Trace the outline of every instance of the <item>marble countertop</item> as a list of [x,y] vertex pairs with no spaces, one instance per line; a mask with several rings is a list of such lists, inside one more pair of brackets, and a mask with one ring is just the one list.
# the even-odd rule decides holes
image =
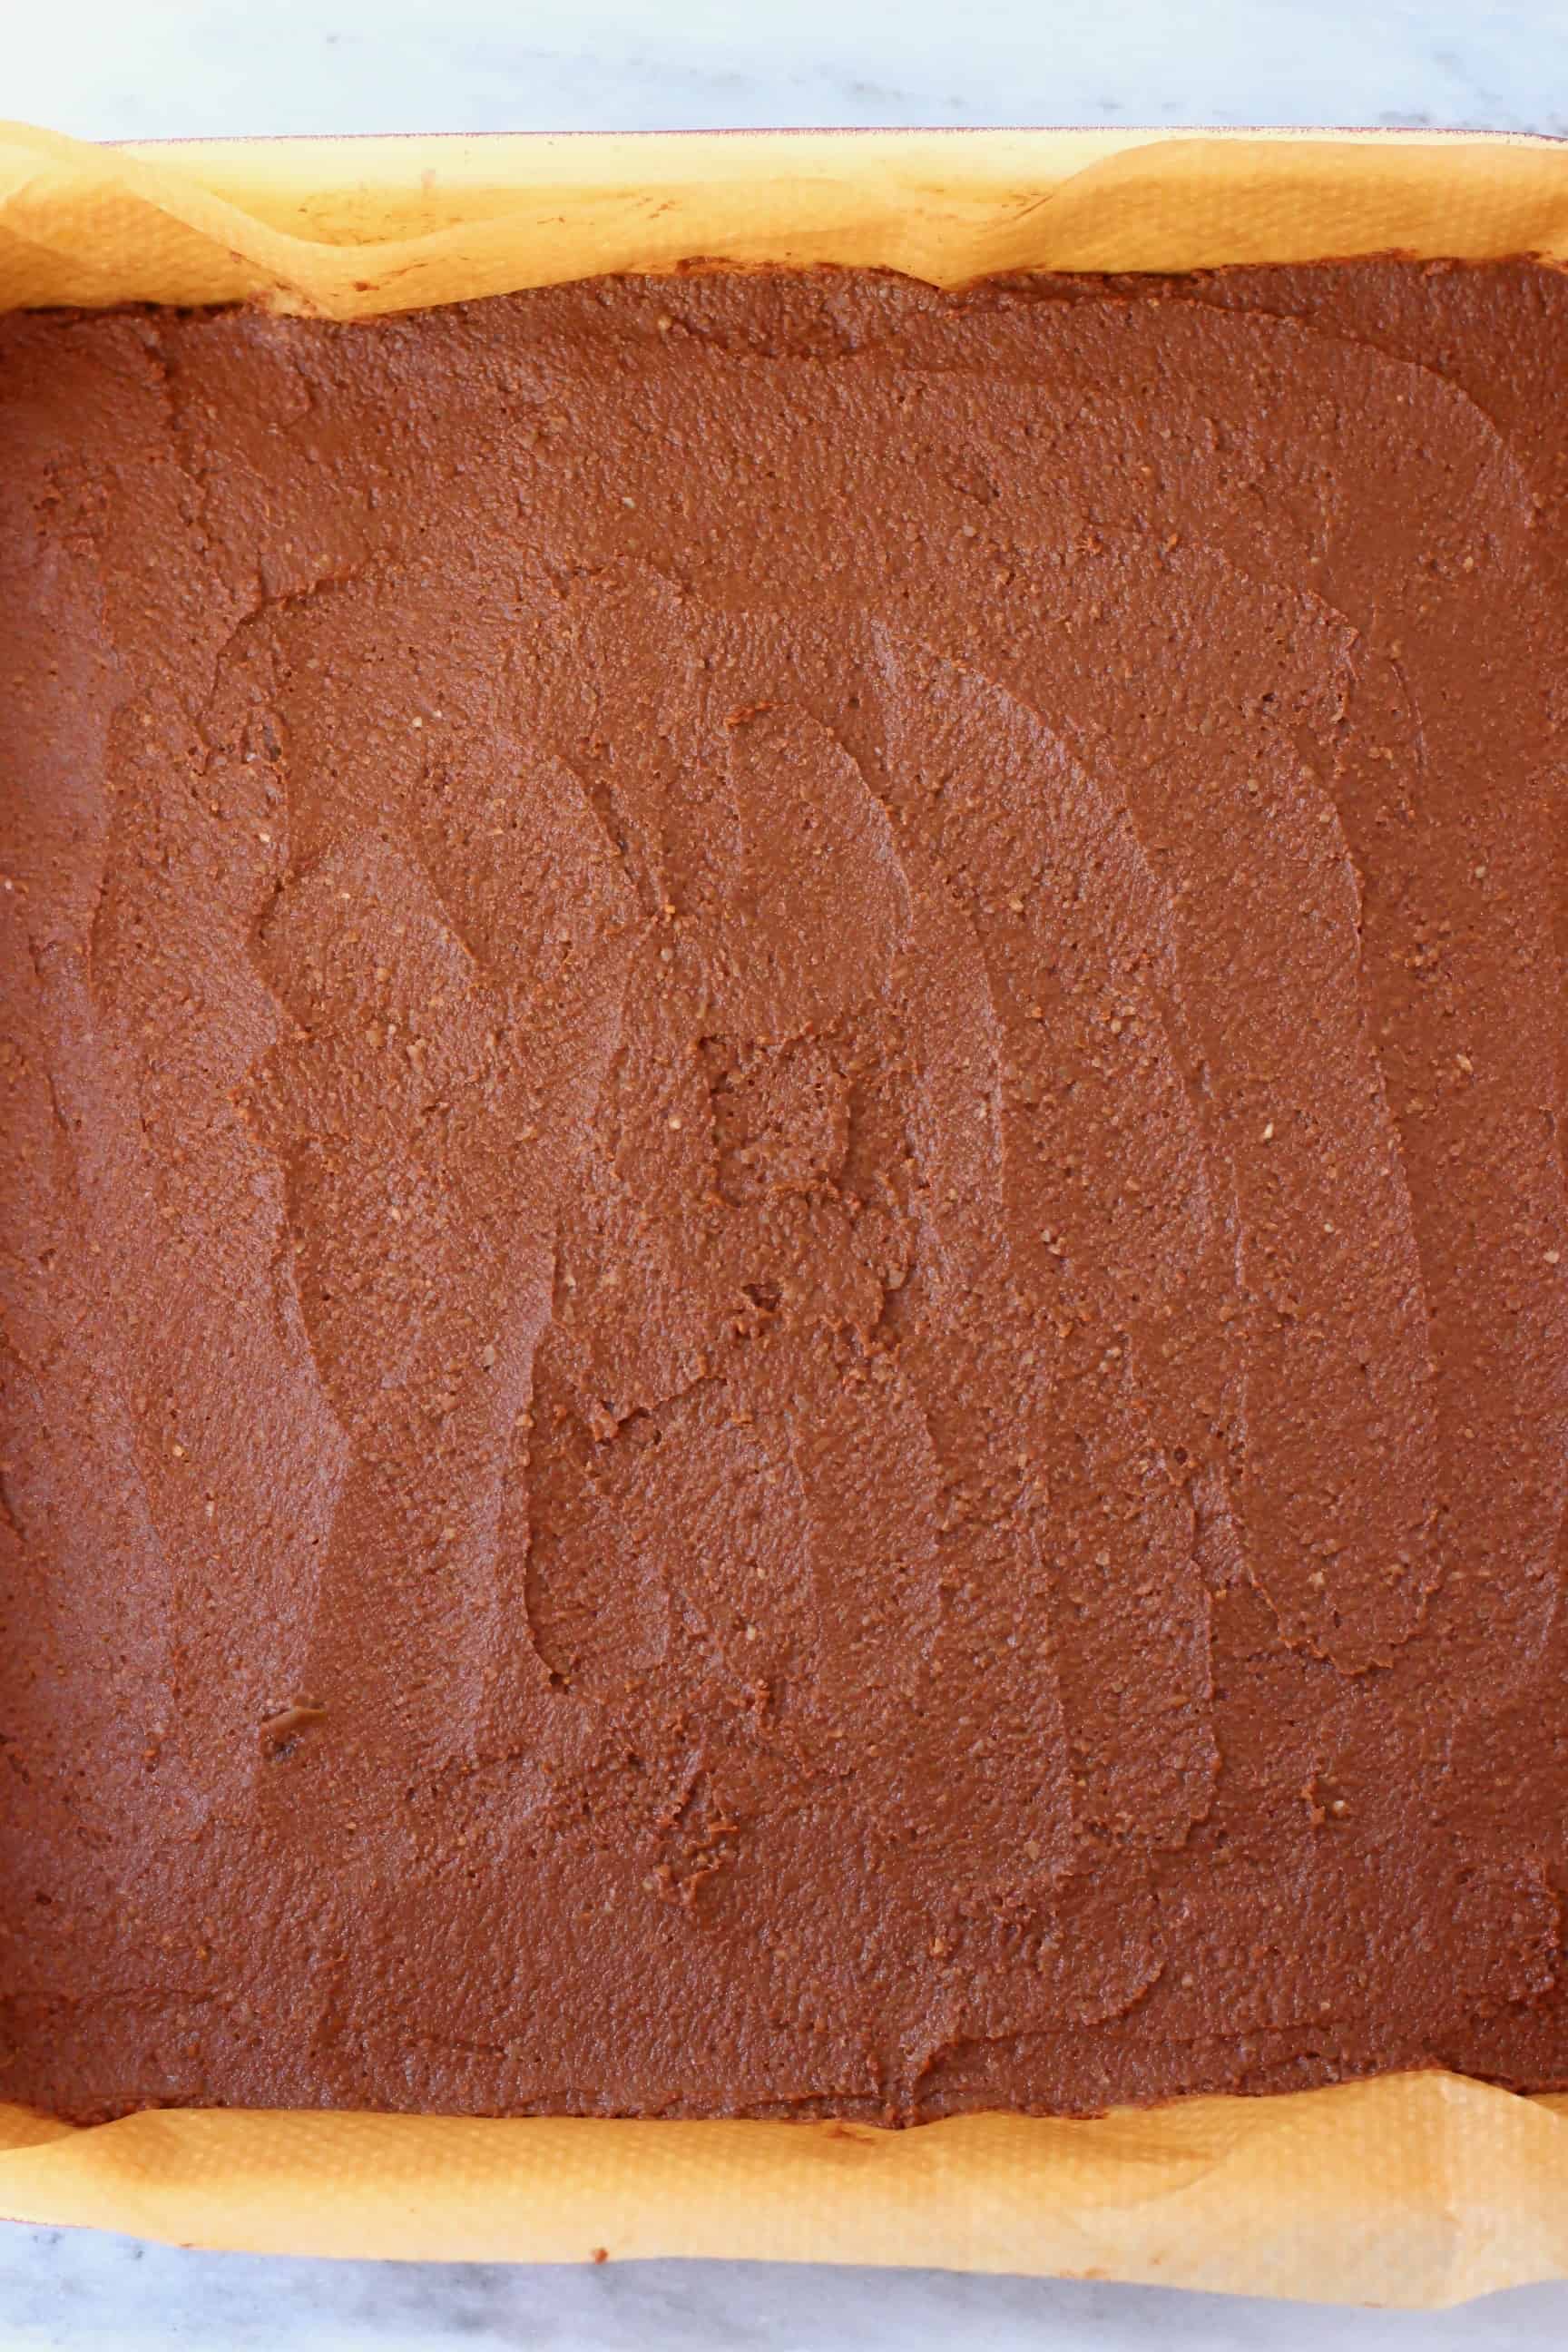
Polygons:
[[[1553,0],[795,0],[778,11],[721,0],[59,0],[7,16],[3,110],[89,137],[395,131],[1002,123],[1351,123],[1568,131],[1568,8]],[[1100,2284],[721,2263],[608,2265],[596,2270],[321,2263],[187,2253],[113,2238],[0,2226],[0,2347],[219,2352],[305,2343],[315,2352],[398,2347],[573,2347],[573,2352],[832,2352],[890,2344],[922,2352],[967,2337],[995,2352],[1128,2352],[1154,2345],[1216,2352],[1443,2352],[1556,2347],[1568,2341],[1568,2285],[1524,2289],[1447,2314],[1421,2316],[1282,2305]]]
[[819,0],[766,8],[759,0],[56,0],[56,5],[7,11],[3,111],[91,138],[320,132],[1010,123],[1371,124],[1568,131],[1568,11],[1553,0]]
[[181,2252],[81,2232],[7,2231],[0,2223],[0,2346],[61,2352],[113,2345],[118,2352],[437,2352],[447,2345],[479,2352],[847,2352],[897,2347],[900,2352],[941,2352],[962,2344],[992,2352],[1540,2352],[1568,2342],[1568,2287],[1523,2288],[1441,2315],[1352,2311],[1095,2284],[770,2264],[656,2263],[555,2269],[526,2265],[348,2263]]

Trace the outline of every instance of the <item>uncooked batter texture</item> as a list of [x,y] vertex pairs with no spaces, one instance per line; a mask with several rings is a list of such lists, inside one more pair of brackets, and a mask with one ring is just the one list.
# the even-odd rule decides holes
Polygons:
[[879,274],[719,275],[583,285],[364,325],[142,311],[0,321],[4,1409],[0,1687],[0,2095],[84,2119],[163,2103],[586,2115],[923,2117],[978,2107],[1061,2113],[1445,2064],[1524,2089],[1568,2085],[1563,1895],[1568,1882],[1568,1234],[1563,1164],[1568,279],[1544,267],[1386,261],[1153,281],[1019,280],[950,296]]

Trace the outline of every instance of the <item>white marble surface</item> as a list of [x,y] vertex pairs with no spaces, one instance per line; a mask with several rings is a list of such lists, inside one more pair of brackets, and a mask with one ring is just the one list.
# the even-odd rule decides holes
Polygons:
[[1568,131],[1568,10],[1563,0],[6,0],[0,109],[86,136],[921,123],[1369,123]]
[[[1568,131],[1568,0],[789,0],[776,11],[752,0],[12,0],[1,8],[0,110],[96,137],[328,131],[944,123],[1373,123]],[[598,2271],[321,2263],[184,2253],[125,2241],[0,2227],[0,2347],[260,2348],[573,2347],[573,2352],[832,2352],[893,2344],[919,2352],[969,2339],[994,2352],[1126,2352],[1158,2345],[1220,2352],[1489,2352],[1568,2344],[1568,2286],[1530,2288],[1443,2315],[1399,2316],[1062,2283],[725,2264],[612,2264]]]
[[597,2268],[343,2263],[184,2253],[85,2235],[19,2231],[10,2246],[0,2224],[0,2346],[70,2352],[108,2345],[127,2352],[434,2352],[456,2345],[474,2352],[944,2352],[960,2345],[978,2352],[1542,2352],[1568,2342],[1568,2289],[1524,2288],[1442,2315],[1361,2312],[1077,2283],[735,2263],[637,2263]]

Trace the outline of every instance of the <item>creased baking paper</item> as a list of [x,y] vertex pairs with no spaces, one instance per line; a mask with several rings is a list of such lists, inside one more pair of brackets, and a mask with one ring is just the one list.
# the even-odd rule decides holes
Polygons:
[[[475,2120],[331,2114],[148,2113],[86,2131],[0,2105],[0,2214],[26,2221],[96,2225],[199,2246],[341,2255],[568,2261],[716,2255],[1072,2274],[1281,2295],[1434,2306],[1512,2284],[1568,2275],[1568,2099],[1530,2099],[1436,2073],[1258,2100],[1208,2098],[1080,2123],[982,2116],[889,2133],[857,2125]],[[0,306],[242,301],[346,320],[616,270],[667,270],[696,262],[881,265],[948,285],[1007,268],[1168,269],[1385,251],[1476,258],[1529,252],[1568,262],[1568,145],[1468,135],[990,131],[294,141],[103,149],[15,125],[0,128]]]
[[102,149],[20,126],[0,127],[0,308],[137,299],[195,305],[243,300],[339,318],[362,317],[611,271],[671,269],[689,262],[877,265],[948,284],[1012,268],[1169,269],[1390,250],[1476,257],[1530,252],[1568,259],[1568,151],[1553,141],[1479,136],[1176,134],[1145,131],[823,132],[279,141]]

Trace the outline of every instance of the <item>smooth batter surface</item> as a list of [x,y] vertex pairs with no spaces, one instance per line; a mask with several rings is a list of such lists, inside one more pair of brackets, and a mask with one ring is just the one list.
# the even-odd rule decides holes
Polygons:
[[929,2115],[982,2105],[1076,2112],[1202,2089],[1265,2091],[1437,2061],[1525,2087],[1568,2084],[1563,1913],[1568,1796],[1568,1245],[1563,1127],[1566,279],[1542,269],[1381,263],[1117,286],[1037,282],[952,299],[870,275],[598,284],[361,328],[153,314],[0,321],[4,1406],[0,2093],[85,2117],[157,2101],[570,2113]]

